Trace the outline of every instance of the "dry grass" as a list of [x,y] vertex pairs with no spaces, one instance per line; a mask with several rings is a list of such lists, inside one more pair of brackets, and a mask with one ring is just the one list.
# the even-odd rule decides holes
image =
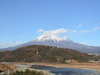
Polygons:
[[13,70],[17,67],[16,66],[7,64],[0,64],[0,71],[7,71],[8,69]]

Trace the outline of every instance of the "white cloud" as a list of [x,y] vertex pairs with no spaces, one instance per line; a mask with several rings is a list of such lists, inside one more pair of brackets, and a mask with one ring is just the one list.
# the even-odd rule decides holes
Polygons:
[[91,30],[85,30],[79,32],[84,33],[85,33],[98,31],[100,30],[100,27],[96,27]]
[[61,29],[51,30],[46,31],[42,29],[37,30],[39,31],[37,32],[44,32],[42,33],[46,32],[49,32],[56,35],[68,32],[68,30],[63,28],[59,28]]
[[44,30],[43,29],[39,29],[38,32],[43,32]]
[[89,42],[82,42],[79,44],[88,45],[91,43]]
[[7,42],[0,42],[0,48],[5,48],[15,46],[23,43],[18,41],[17,41],[13,40],[15,41]]
[[85,30],[81,31],[81,33],[87,33],[91,31],[88,30]]
[[82,23],[78,25],[78,27],[79,29],[82,25]]
[[59,28],[61,29],[52,30],[48,32],[52,32],[54,34],[60,34],[68,32],[68,30],[63,28]]
[[75,30],[73,30],[73,32],[78,32]]
[[100,27],[96,27],[92,30],[95,31],[96,31],[100,30]]

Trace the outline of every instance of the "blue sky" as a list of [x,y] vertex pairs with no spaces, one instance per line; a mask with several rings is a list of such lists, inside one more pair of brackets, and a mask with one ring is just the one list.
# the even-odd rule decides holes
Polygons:
[[92,46],[90,45],[96,46],[100,46],[100,8],[100,0],[0,0],[0,48],[10,46],[13,44],[25,43],[26,42],[34,39],[39,36],[40,32],[36,32],[40,29],[47,30],[45,31],[51,30],[55,30],[63,28],[64,29],[69,31],[65,32],[67,33],[61,34],[72,40],[78,43],[86,44]]

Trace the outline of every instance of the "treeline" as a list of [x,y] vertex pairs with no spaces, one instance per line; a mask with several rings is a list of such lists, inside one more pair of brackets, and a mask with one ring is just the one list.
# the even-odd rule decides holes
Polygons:
[[56,63],[56,62],[59,63],[65,63],[66,60],[73,59],[78,61],[79,62],[87,62],[91,60],[99,60],[100,58],[100,57],[89,55],[85,53],[80,52],[73,50],[65,48],[60,48],[47,46],[37,45],[31,45],[33,46],[28,46],[19,48],[13,51],[10,51],[0,52],[0,62],[46,62],[53,63],[51,62]]

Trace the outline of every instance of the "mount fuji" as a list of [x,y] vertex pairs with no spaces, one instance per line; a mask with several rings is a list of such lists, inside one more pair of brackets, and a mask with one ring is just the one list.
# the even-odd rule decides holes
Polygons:
[[90,53],[100,53],[100,47],[89,46],[81,44],[76,43],[70,40],[65,38],[61,38],[57,36],[51,32],[44,32],[44,33],[35,39],[26,43],[24,43],[24,44],[12,47],[0,49],[0,51],[9,50],[14,50],[20,47],[31,45],[40,45],[53,46],[57,47],[66,48],[73,49],[81,52]]

